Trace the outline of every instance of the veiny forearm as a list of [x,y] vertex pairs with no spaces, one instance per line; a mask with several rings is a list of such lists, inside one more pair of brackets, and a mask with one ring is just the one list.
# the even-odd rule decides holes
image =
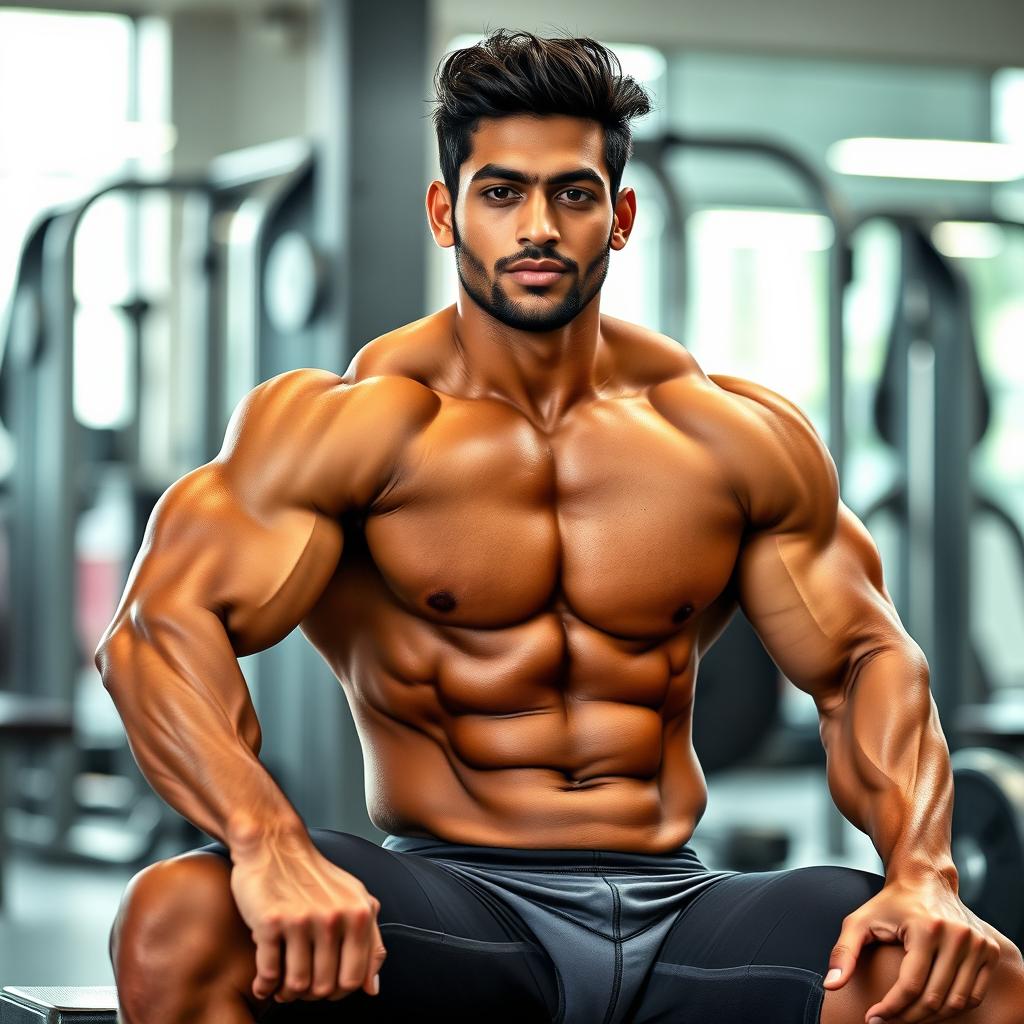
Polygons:
[[258,759],[260,731],[248,690],[221,620],[212,611],[199,607],[119,626],[109,634],[97,653],[97,664],[126,729],[130,747],[142,772],[158,794],[196,826],[225,843],[234,854],[273,835],[307,835],[300,817]]
[[948,748],[929,687],[928,666],[918,647],[909,641],[905,646],[883,648],[859,660],[846,684],[846,699],[821,717],[821,734],[827,753],[827,781],[836,804],[845,817],[870,836],[882,860],[888,882],[901,877],[941,876],[956,889],[958,879],[950,851],[953,785]]

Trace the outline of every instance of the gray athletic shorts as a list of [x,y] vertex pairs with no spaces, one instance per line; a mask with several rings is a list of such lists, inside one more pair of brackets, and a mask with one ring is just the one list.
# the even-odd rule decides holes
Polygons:
[[[377,922],[388,954],[382,966],[379,997],[357,990],[339,1001],[299,1001],[273,1005],[263,1021],[293,1024],[758,1024],[818,1024],[824,996],[822,979],[845,916],[876,894],[884,883],[882,876],[846,867],[816,866],[764,872],[710,871],[687,845],[661,856],[602,850],[543,850],[453,844],[429,838],[388,836],[381,845],[334,829],[310,828],[310,838],[327,859],[360,879],[381,904]],[[201,849],[228,858],[224,844],[213,843]]]
[[[844,916],[882,888],[883,877],[839,866],[750,873],[708,870],[688,844],[668,854],[652,855],[614,851],[544,850],[457,845],[433,839],[389,835],[382,844],[385,849],[426,858],[474,883],[514,911],[551,958],[558,983],[558,1004],[554,1024],[619,1024],[623,1022],[690,1024],[817,1024],[824,995],[823,976]],[[783,956],[762,959],[762,951],[778,949],[779,941],[789,942]],[[687,929],[685,920],[699,903],[703,912]],[[698,947],[713,959],[701,961],[687,947]],[[802,894],[795,903],[792,897],[802,882]]]

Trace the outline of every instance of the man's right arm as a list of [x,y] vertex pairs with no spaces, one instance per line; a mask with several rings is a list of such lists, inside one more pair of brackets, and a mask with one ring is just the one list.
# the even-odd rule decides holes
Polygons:
[[261,730],[236,657],[262,650],[282,640],[313,608],[336,569],[343,549],[341,518],[346,511],[365,509],[388,488],[407,439],[436,413],[439,400],[433,392],[408,378],[379,376],[351,383],[327,371],[302,369],[281,374],[258,386],[235,408],[219,455],[173,484],[157,503],[118,608],[96,651],[96,663],[126,728],[133,755],[154,789],[181,814],[227,845],[232,859],[231,893],[256,946],[252,993],[259,1000],[340,999],[359,987],[376,995],[379,968],[387,954],[376,919],[380,905],[359,879],[325,859],[313,845],[303,821],[257,758]]
[[376,377],[352,384],[327,371],[303,369],[273,377],[249,392],[233,413],[220,454],[175,482],[157,503],[118,608],[95,653],[96,665],[126,727],[129,744],[143,774],[162,797],[189,820],[236,852],[274,836],[307,838],[304,823],[258,760],[260,726],[236,657],[268,648],[286,636],[312,609],[335,570],[344,545],[339,516],[348,509],[367,507],[386,486],[401,448],[416,427],[433,415],[437,396],[416,382],[401,377]]

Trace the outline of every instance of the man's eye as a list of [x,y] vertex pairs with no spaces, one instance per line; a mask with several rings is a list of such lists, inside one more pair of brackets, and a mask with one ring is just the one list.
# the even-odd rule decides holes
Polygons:
[[570,201],[574,205],[578,205],[593,197],[589,193],[584,190],[577,188],[571,188],[566,190],[564,194],[575,193],[581,198]]
[[488,189],[484,193],[484,195],[489,195],[498,200],[508,197],[495,195],[493,194],[497,192],[512,192],[509,186],[495,186]]

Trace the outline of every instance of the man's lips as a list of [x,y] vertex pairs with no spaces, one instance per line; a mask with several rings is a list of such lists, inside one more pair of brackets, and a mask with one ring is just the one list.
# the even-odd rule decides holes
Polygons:
[[507,272],[512,278],[522,285],[549,285],[560,279],[566,272],[565,268],[557,269],[516,269],[512,267]]

